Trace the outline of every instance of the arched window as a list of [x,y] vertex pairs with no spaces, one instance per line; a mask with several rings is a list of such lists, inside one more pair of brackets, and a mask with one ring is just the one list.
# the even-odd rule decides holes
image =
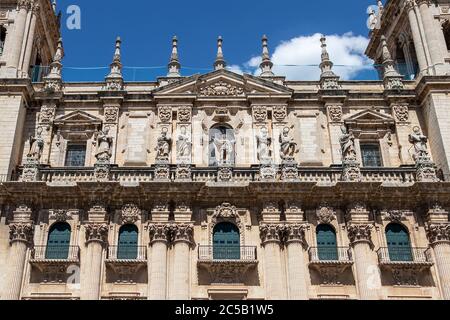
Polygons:
[[46,259],[67,259],[69,254],[70,241],[71,233],[71,228],[69,224],[64,222],[60,222],[52,225],[49,231],[46,250]]
[[318,254],[319,260],[338,260],[338,254],[337,245],[336,234],[332,226],[325,224],[319,224],[316,229],[317,240]]
[[231,127],[221,124],[223,125],[218,125],[211,128],[209,134],[209,166],[230,165],[235,165],[235,140],[234,131]]
[[117,259],[136,259],[138,254],[138,228],[134,225],[128,224],[121,227],[119,231],[119,235],[117,255]]
[[240,236],[238,227],[232,223],[227,222],[223,222],[216,225],[213,230],[213,258],[216,260],[240,260]]
[[4,46],[6,38],[6,29],[2,26],[0,26],[0,57],[3,54],[4,50]]
[[396,223],[390,223],[386,228],[386,238],[388,247],[389,257],[391,261],[412,261],[412,255],[410,242],[409,235],[407,229],[400,224]]

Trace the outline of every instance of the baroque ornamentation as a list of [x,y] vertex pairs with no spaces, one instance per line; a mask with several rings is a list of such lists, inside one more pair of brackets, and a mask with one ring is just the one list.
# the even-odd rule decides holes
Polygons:
[[32,242],[34,231],[32,223],[29,223],[19,222],[17,223],[11,223],[9,226],[9,237],[10,243],[17,242],[17,241],[24,242],[28,244]]
[[335,106],[330,106],[328,107],[328,111],[329,117],[332,122],[341,122],[342,120],[343,110],[342,112],[342,107],[338,105],[333,105]]
[[159,118],[162,123],[167,123],[171,121],[172,117],[172,108],[168,106],[162,106],[158,108],[158,114]]
[[180,107],[178,110],[178,120],[181,122],[190,122],[191,120],[191,107],[187,107],[189,106],[185,107]]
[[169,181],[170,179],[170,169],[169,165],[162,164],[158,164],[155,168],[155,180],[160,180]]
[[121,220],[123,224],[133,224],[137,221],[138,221],[142,213],[142,211],[134,204],[127,204],[122,207],[121,212]]
[[110,172],[111,166],[109,162],[103,161],[97,161],[94,165],[94,177],[96,181],[101,182],[106,182],[110,181]]
[[72,219],[72,212],[67,210],[61,209],[56,209],[52,210],[49,210],[49,218],[50,220],[54,220],[58,222],[64,222],[68,220]]
[[385,219],[390,221],[397,222],[401,221],[404,217],[404,212],[401,210],[389,210],[385,212]]
[[450,224],[430,224],[426,226],[426,232],[430,243],[433,244],[439,242],[446,241],[446,242],[450,241]]
[[360,167],[359,163],[355,160],[350,159],[348,160],[343,160],[343,164],[342,181],[354,182],[358,182],[361,181],[361,174]]
[[24,182],[34,182],[39,180],[39,161],[35,159],[31,158],[27,158],[25,161],[23,168],[21,180]]
[[260,167],[260,180],[263,181],[275,181],[277,177],[277,171],[278,173],[277,166],[273,164],[262,164]]
[[191,165],[189,164],[178,164],[176,169],[175,176],[175,180],[178,181],[190,181],[192,180],[191,169]]
[[194,234],[194,229],[192,224],[174,224],[169,226],[171,242],[173,243],[180,242],[186,242],[191,245],[195,243],[194,241],[193,232]]
[[119,108],[117,107],[105,107],[104,113],[105,121],[105,122],[110,123],[117,123],[119,114]]
[[281,179],[284,181],[297,181],[299,177],[298,168],[296,163],[294,162],[284,162],[282,165],[281,175]]
[[218,182],[231,182],[233,177],[233,172],[231,167],[227,166],[223,167],[219,167],[218,169],[217,178]]
[[280,155],[282,160],[285,161],[292,161],[294,160],[294,156],[298,151],[297,144],[294,139],[292,135],[290,133],[290,129],[287,127],[285,127],[279,137],[280,149]]
[[40,159],[41,158],[45,143],[43,138],[42,137],[42,131],[43,131],[42,127],[38,127],[37,130],[36,136],[30,136],[29,141],[29,147],[30,145],[29,151],[27,155],[27,159],[36,160],[38,163]]
[[212,84],[204,87],[200,89],[200,93],[199,91],[200,96],[240,96],[244,94],[244,88],[240,87],[227,83],[223,81],[219,81],[217,82]]
[[407,266],[403,266],[401,267],[396,267],[392,269],[392,273],[393,279],[396,285],[417,286],[419,285],[419,275],[420,271],[416,268],[410,267],[412,268],[405,267]]
[[305,235],[306,225],[304,224],[292,224],[290,225],[285,225],[283,229],[284,229],[282,233],[282,241],[287,244],[294,242],[299,242],[303,244],[307,243],[306,242]]
[[169,225],[165,224],[149,224],[148,228],[149,232],[150,240],[151,243],[160,241],[161,242],[165,242],[167,243],[170,239],[169,235],[170,233],[170,229]]
[[285,106],[276,106],[274,107],[273,108],[273,117],[274,117],[276,121],[281,122],[285,121],[285,120],[287,116],[287,107]]
[[157,145],[155,149],[157,153],[156,155],[156,159],[158,163],[168,163],[169,161],[171,149],[171,143],[172,139],[168,136],[168,129],[165,127],[163,127],[160,135],[157,139]]
[[271,158],[272,154],[271,147],[272,142],[272,138],[268,136],[268,131],[266,127],[262,127],[260,130],[260,134],[256,136],[257,144],[257,152],[258,160],[262,163],[270,163],[272,159]]
[[112,91],[119,91],[123,90],[124,86],[123,85],[123,79],[117,78],[118,79],[111,78],[106,80],[106,85],[105,90]]
[[95,242],[99,242],[103,244],[107,243],[108,227],[106,224],[98,224],[90,223],[92,224],[87,224],[85,225],[85,229],[86,243]]
[[353,245],[359,242],[367,242],[372,243],[371,238],[371,233],[372,225],[364,224],[354,224],[347,226],[348,236],[351,244]]
[[256,122],[265,122],[267,119],[267,107],[263,106],[257,106],[253,107],[253,115]]
[[48,124],[52,123],[55,118],[56,112],[56,106],[54,105],[45,105],[41,107],[41,108],[39,116],[39,122],[42,124]]
[[400,122],[407,122],[409,119],[409,109],[407,105],[395,105],[393,108],[394,114],[396,119]]
[[336,214],[334,210],[330,207],[326,206],[321,206],[316,212],[316,214],[317,218],[320,223],[329,224],[333,221],[336,220]]
[[260,237],[263,245],[270,242],[280,242],[282,234],[284,227],[282,224],[261,224],[260,227]]

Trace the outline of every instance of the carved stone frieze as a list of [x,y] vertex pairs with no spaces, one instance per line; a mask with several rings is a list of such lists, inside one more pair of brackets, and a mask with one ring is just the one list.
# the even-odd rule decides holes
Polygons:
[[199,94],[201,96],[242,96],[245,92],[243,87],[240,87],[223,81],[219,81],[212,84],[205,86],[200,89]]

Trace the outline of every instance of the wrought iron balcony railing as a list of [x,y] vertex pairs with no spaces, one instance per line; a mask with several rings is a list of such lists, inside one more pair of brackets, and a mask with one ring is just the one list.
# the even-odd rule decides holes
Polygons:
[[107,254],[107,258],[108,262],[132,261],[147,261],[147,246],[136,246],[130,245],[128,246],[122,245],[118,246],[108,246]]
[[350,247],[320,246],[322,247],[310,247],[308,251],[309,259],[310,263],[315,264],[349,264],[353,262],[351,251]]
[[[41,168],[39,181],[50,183],[57,183],[95,182],[94,168],[90,167],[60,167],[56,168]],[[381,167],[379,168],[361,168],[362,182],[387,182],[405,184],[416,182],[416,171],[414,167],[409,167],[389,168]],[[341,181],[342,168],[338,167],[298,167],[298,181],[303,182],[326,183],[336,183]],[[125,183],[134,183],[155,181],[155,171],[153,166],[144,168],[116,167],[111,167],[110,181],[115,181]],[[259,166],[254,166],[249,168],[232,168],[232,176],[231,181],[237,183],[247,183],[261,181]],[[218,181],[218,168],[210,167],[201,168],[197,167],[192,167],[191,172],[191,180],[194,182],[214,182]],[[171,166],[170,180],[175,181],[176,165]],[[282,181],[279,169],[275,181]],[[20,167],[17,177],[21,176]]]
[[412,265],[416,264],[423,265],[432,265],[433,263],[431,253],[429,248],[399,247],[383,247],[379,249],[378,248],[377,253],[380,265],[406,264],[410,264]]
[[30,257],[33,262],[40,262],[38,261],[46,262],[56,261],[79,262],[79,246],[65,246],[59,245],[61,246],[34,246],[31,250],[31,257]]
[[198,248],[198,257],[199,261],[244,261],[253,262],[257,260],[257,250],[256,246],[204,246],[200,245]]

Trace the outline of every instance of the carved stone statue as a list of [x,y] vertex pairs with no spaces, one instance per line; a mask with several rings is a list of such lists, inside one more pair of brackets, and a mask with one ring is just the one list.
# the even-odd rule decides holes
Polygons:
[[413,128],[413,133],[409,135],[409,141],[414,147],[415,153],[413,157],[416,160],[422,157],[427,157],[429,154],[427,146],[427,142],[428,140],[427,136],[423,135],[420,130],[421,129],[417,126]]
[[192,145],[189,135],[187,134],[187,130],[186,126],[181,126],[180,130],[180,134],[178,136],[176,145],[177,149],[177,157],[182,159],[190,157],[191,153]]
[[30,159],[39,161],[41,157],[43,151],[44,145],[44,140],[42,137],[42,127],[37,128],[37,132],[36,136],[30,136],[30,149],[27,155],[28,158]]
[[218,138],[214,137],[213,140],[214,145],[215,149],[216,158],[218,162],[219,165],[230,164],[232,163],[234,152],[235,140],[230,140],[228,139],[226,134],[224,133]]
[[272,141],[272,138],[268,136],[268,131],[266,127],[264,127],[260,129],[260,134],[256,136],[257,141],[257,145],[258,159],[261,162],[269,162],[271,157],[271,149],[270,149]]
[[294,140],[294,139],[290,134],[290,129],[287,127],[285,127],[280,135],[279,139],[280,145],[280,151],[281,159],[284,160],[291,160],[294,158],[294,154],[298,151],[297,148],[297,144]]
[[109,134],[109,127],[105,127],[104,130],[99,132],[97,138],[97,150],[95,156],[98,162],[99,161],[109,161],[112,155],[112,149],[113,139]]
[[356,159],[355,138],[352,131],[351,130],[347,131],[347,128],[344,126],[341,127],[342,135],[340,138],[340,142],[343,160]]
[[157,151],[156,159],[161,160],[169,160],[170,153],[171,149],[171,140],[172,139],[167,136],[168,130],[167,128],[163,128],[160,135],[157,140],[157,146],[155,150]]

